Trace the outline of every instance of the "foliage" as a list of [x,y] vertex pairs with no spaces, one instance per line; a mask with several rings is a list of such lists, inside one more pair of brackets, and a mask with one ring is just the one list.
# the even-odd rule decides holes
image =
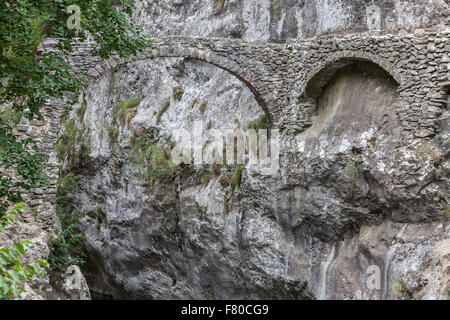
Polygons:
[[231,187],[231,195],[233,195],[235,191],[235,189],[240,187],[241,182],[242,178],[242,172],[245,168],[245,165],[243,164],[236,166],[232,174],[230,185]]
[[16,219],[24,209],[25,205],[24,203],[18,203],[9,211],[2,217],[0,219],[0,231],[4,230],[5,227],[10,224],[16,222]]
[[444,216],[445,214],[446,218],[450,219],[450,205],[446,203],[444,203],[443,206]]
[[[19,192],[13,188],[22,188],[25,190],[29,190],[43,184],[47,183],[48,179],[40,170],[40,166],[44,163],[45,159],[43,156],[29,153],[37,150],[36,144],[30,139],[22,141],[18,141],[14,135],[7,133],[7,129],[0,126],[0,167],[4,170],[0,176],[0,218],[4,215],[7,208],[10,204],[22,202],[23,200]],[[14,172],[22,179],[16,180],[4,173],[7,169]]]
[[173,88],[173,92],[172,96],[174,100],[178,100],[179,101],[181,100],[184,93],[184,90],[179,86],[177,86]]
[[248,129],[253,129],[257,130],[262,129],[267,129],[267,119],[266,115],[260,115],[257,119],[250,121],[247,126]]
[[[27,250],[34,244],[28,240],[14,242],[13,246],[0,249],[0,300],[11,299],[18,296],[20,292],[25,291],[24,287],[24,283],[30,280],[34,275],[43,273],[42,267],[48,267],[49,265],[45,260],[39,259],[32,263],[28,264],[24,264],[20,258],[25,255]],[[0,221],[0,231],[9,224],[15,222],[15,219],[23,210],[26,204],[20,203],[15,205],[13,209],[5,215]]]
[[58,211],[58,215],[62,224],[62,228],[57,236],[56,240],[50,250],[50,254],[49,261],[51,269],[64,273],[70,265],[80,265],[84,264],[84,260],[85,254],[82,248],[81,242],[84,236],[76,230],[76,225],[80,218],[81,218],[85,215],[84,213],[72,214],[60,209]]
[[138,176],[148,181],[149,185],[154,185],[154,183],[160,180],[164,180],[169,178],[179,171],[181,167],[171,161],[171,149],[164,145],[159,145],[152,141],[148,141],[144,138],[135,138],[131,154],[132,156],[142,169]]
[[[8,223],[12,222],[17,214],[15,210],[6,214],[7,206],[22,201],[19,191],[32,189],[49,181],[39,169],[46,159],[36,153],[37,148],[30,138],[19,142],[12,133],[13,128],[20,120],[18,116],[24,114],[29,119],[42,119],[41,108],[49,98],[61,99],[69,94],[68,106],[75,104],[85,83],[81,75],[74,73],[66,58],[72,50],[72,43],[75,38],[82,43],[89,35],[100,45],[92,54],[107,58],[114,53],[125,59],[148,47],[150,43],[141,36],[141,29],[126,17],[132,14],[134,0],[8,0],[0,2],[0,105],[9,107],[0,116],[0,216],[1,230]],[[22,283],[41,271],[39,265],[46,267],[46,262],[39,260],[35,263],[23,266],[19,258],[25,254],[31,243],[26,240],[15,243],[13,247],[0,249],[0,299],[16,297],[23,289]],[[56,245],[52,250],[53,263],[56,268],[82,261],[77,253],[79,237],[74,232],[74,223],[78,216],[70,216],[71,205],[64,207],[69,198],[59,194],[57,205],[63,228]],[[71,30],[65,26],[70,14],[65,11],[69,5],[78,5],[81,10],[81,30]],[[66,136],[59,144],[59,152],[74,159],[74,144],[69,144],[69,148],[62,147],[63,142],[67,141],[76,143],[78,134],[74,134],[74,123],[69,123],[72,135]],[[45,37],[57,38],[59,53],[53,52],[43,53],[37,48]],[[85,105],[78,116],[84,116]],[[78,150],[83,156],[84,150]],[[68,259],[68,254],[75,257]],[[15,181],[11,176],[19,178]],[[58,190],[65,190],[63,186]]]
[[207,102],[205,101],[203,102],[202,102],[199,108],[201,114],[203,115],[206,110],[207,106]]
[[63,134],[59,138],[57,144],[55,145],[55,149],[57,153],[59,161],[67,160],[67,168],[71,169],[72,168],[79,166],[86,162],[89,158],[90,147],[89,146],[89,136],[90,130],[83,126],[81,128],[77,127],[74,119],[71,119],[64,124],[64,129]]
[[125,100],[119,101],[115,107],[113,115],[114,120],[115,119],[119,119],[119,121],[123,124],[129,124],[131,120],[134,116],[136,113],[135,107],[136,108],[142,100],[138,97],[134,98],[133,98]]
[[167,111],[170,106],[170,100],[168,99],[162,103],[161,107],[158,111],[157,116],[157,123],[159,123],[163,114]]
[[[73,49],[71,45],[75,38],[81,42],[85,41],[88,34],[99,44],[99,48],[91,54],[107,58],[115,53],[124,59],[148,47],[150,43],[142,37],[141,29],[127,17],[131,15],[135,0],[7,0],[0,3],[0,106],[7,105],[10,111],[22,114],[25,109],[29,111],[24,115],[30,119],[43,117],[39,110],[49,98],[61,99],[67,94],[71,94],[68,105],[75,104],[85,83],[82,77],[74,73],[65,58]],[[41,156],[29,154],[30,142],[21,143],[12,135],[11,130],[14,124],[9,121],[4,121],[5,113],[0,124],[0,168],[10,168],[21,180],[20,186],[27,191],[43,182],[39,169],[42,162]],[[18,185],[12,180],[2,176],[0,180],[0,199],[7,199],[0,202],[0,216],[5,213],[7,205],[21,201],[19,192],[9,191]],[[66,23],[70,15],[66,10],[69,5],[78,5],[81,10],[81,30],[72,30],[66,27]],[[45,37],[57,38],[60,54],[52,52],[42,54],[37,48]]]
[[83,236],[77,232],[76,225],[80,218],[84,216],[84,213],[73,214],[74,209],[73,200],[73,195],[79,192],[80,190],[81,177],[69,172],[68,174],[60,178],[58,182],[56,205],[56,209],[61,223],[61,229],[57,235],[57,237],[50,250],[50,255],[49,260],[51,268],[64,273],[68,267],[72,265],[83,265],[85,255],[82,249],[81,243]]
[[0,124],[8,125],[12,127],[18,124],[20,121],[22,117],[22,113],[19,111],[12,108],[8,108],[0,114]]

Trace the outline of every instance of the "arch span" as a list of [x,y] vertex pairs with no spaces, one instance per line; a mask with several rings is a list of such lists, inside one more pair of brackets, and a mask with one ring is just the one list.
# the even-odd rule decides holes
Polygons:
[[[303,90],[297,101],[299,113],[295,126],[297,132],[302,132],[311,127],[314,127],[319,119],[323,120],[320,115],[319,109],[324,108],[319,106],[322,98],[323,93],[329,85],[339,75],[341,71],[349,72],[353,65],[358,70],[363,73],[371,74],[377,78],[388,80],[395,92],[398,93],[399,83],[397,79],[392,74],[381,65],[366,57],[339,57],[339,54],[331,57],[320,66],[316,68],[317,72],[311,72]],[[358,97],[357,93],[353,91],[354,98],[352,100],[372,105],[374,101],[367,101],[362,97]],[[352,80],[355,87],[361,85],[354,81],[355,75],[353,77],[347,78],[340,77],[341,81]],[[353,101],[350,109],[360,112],[361,110],[355,106]],[[398,99],[398,94],[392,102],[395,109]],[[350,88],[342,87],[341,90],[349,91]],[[363,91],[367,89],[363,86],[359,89]],[[374,85],[370,81],[366,84]],[[346,100],[349,99],[347,92]],[[328,94],[328,98],[332,97]]]
[[363,62],[375,65],[388,73],[397,83],[400,86],[403,82],[400,75],[395,70],[395,68],[376,56],[365,53],[360,54],[356,53],[348,54],[340,52],[330,56],[323,64],[316,67],[309,72],[310,76],[307,81],[301,96],[303,101],[308,100],[317,99],[320,95],[323,89],[335,75],[341,69],[355,62]]
[[129,62],[160,58],[183,58],[196,60],[208,63],[228,72],[242,82],[253,94],[257,102],[267,117],[269,126],[273,124],[273,116],[264,98],[259,89],[264,87],[264,82],[259,75],[263,73],[258,66],[258,62],[247,60],[243,53],[233,48],[233,44],[226,43],[220,40],[203,42],[199,40],[193,43],[191,39],[168,38],[161,42],[157,40],[154,41],[151,51],[145,52],[131,58],[127,61],[113,57],[104,63],[89,70],[88,73],[92,78],[97,78],[106,72],[115,70]]

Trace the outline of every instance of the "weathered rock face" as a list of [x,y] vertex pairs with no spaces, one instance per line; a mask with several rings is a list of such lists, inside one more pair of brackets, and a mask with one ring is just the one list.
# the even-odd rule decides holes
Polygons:
[[174,36],[230,37],[248,40],[306,38],[325,33],[344,32],[352,31],[359,32],[370,30],[395,30],[431,26],[439,23],[448,16],[448,3],[444,0],[429,1],[425,0],[376,0],[369,4],[364,0],[338,0],[334,1],[320,0],[205,0],[195,0],[183,1],[143,1],[135,10],[136,17],[150,35],[159,37]]
[[[448,128],[448,106],[441,108],[440,98],[433,107],[422,103],[433,89],[415,88],[420,95],[400,84],[379,66],[364,59],[343,63],[327,74],[311,79],[302,93],[294,90],[274,126],[280,129],[280,171],[266,177],[249,167],[242,171],[242,182],[231,199],[229,178],[233,168],[224,166],[215,178],[200,182],[205,168],[187,168],[171,180],[161,181],[152,186],[138,175],[140,169],[133,146],[137,138],[150,137],[152,144],[163,145],[174,129],[192,129],[196,121],[203,121],[203,129],[247,128],[248,123],[263,113],[260,102],[243,82],[228,72],[208,63],[181,58],[159,58],[133,62],[100,75],[82,97],[87,108],[82,118],[72,113],[78,124],[90,128],[90,161],[75,172],[83,176],[83,190],[78,196],[78,211],[88,212],[79,225],[84,234],[88,260],[83,270],[94,297],[176,299],[188,298],[359,299],[413,298],[438,299],[446,296],[450,279],[450,225],[447,219],[450,187],[450,138]],[[449,9],[445,1],[374,1],[377,6],[367,6],[364,1],[217,1],[145,1],[134,12],[151,37],[179,36],[239,38],[251,40],[309,37],[325,33],[347,33],[383,29],[397,33],[397,29],[435,25],[448,17]],[[416,57],[417,70],[410,76],[419,81],[424,73],[438,83],[448,46],[448,38],[436,43],[439,49],[422,43],[396,42],[392,53],[383,58],[392,63],[405,54],[401,46],[426,47],[427,51]],[[290,58],[294,63],[300,54],[305,54],[329,40],[313,38],[305,44],[288,46]],[[115,120],[113,109],[119,102],[138,97],[139,105],[123,121]],[[278,76],[290,69],[290,79],[305,81],[300,68],[281,59],[272,72]],[[418,123],[419,112],[431,115],[414,134],[403,130],[405,118],[412,123]],[[395,105],[400,96],[412,104],[406,106],[418,114],[399,113]],[[337,51],[346,40],[342,37],[335,45]],[[431,121],[440,122],[437,136]],[[356,34],[354,42],[360,44],[366,40]],[[383,40],[371,39],[366,47]],[[273,88],[273,96],[284,88]],[[182,89],[181,96],[175,94],[177,87]],[[274,75],[274,83],[282,82]]]

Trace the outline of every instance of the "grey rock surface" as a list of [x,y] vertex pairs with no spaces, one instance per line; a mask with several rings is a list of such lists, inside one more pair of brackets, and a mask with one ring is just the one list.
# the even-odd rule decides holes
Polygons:
[[[94,298],[213,299],[444,299],[450,286],[450,225],[448,221],[450,154],[448,87],[450,41],[449,8],[447,1],[373,1],[374,6],[362,1],[293,0],[289,1],[190,0],[186,1],[143,1],[135,10],[135,15],[154,42],[153,52],[126,64],[114,58],[108,61],[88,58],[89,48],[82,47],[73,58],[74,65],[89,76],[91,85],[81,97],[87,107],[82,120],[73,110],[70,115],[79,125],[90,128],[90,161],[75,171],[83,177],[83,190],[77,197],[77,210],[88,212],[80,224],[89,261],[82,269]],[[247,166],[242,173],[242,182],[232,198],[228,198],[233,168],[223,167],[219,174],[205,183],[198,181],[207,168],[188,168],[171,180],[150,185],[138,176],[139,166],[133,158],[132,140],[146,133],[157,144],[164,144],[174,128],[191,130],[196,121],[202,121],[204,129],[247,128],[248,123],[265,113],[280,135],[280,169],[275,175],[265,176]],[[60,131],[58,102],[52,101],[45,113],[47,124],[40,126],[44,135],[40,146],[54,159],[53,146]],[[122,123],[113,120],[113,108],[120,101],[137,97],[141,100],[129,120]],[[52,190],[37,208],[45,230],[55,226]],[[181,99],[173,95],[176,87],[183,89]],[[51,169],[53,189],[58,170]],[[113,140],[109,132],[117,126]],[[89,297],[78,292],[77,297]]]

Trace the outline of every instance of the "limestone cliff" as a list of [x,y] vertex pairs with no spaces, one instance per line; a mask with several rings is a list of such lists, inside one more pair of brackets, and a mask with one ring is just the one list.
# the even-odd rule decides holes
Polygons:
[[[144,1],[135,8],[135,17],[143,26],[148,36],[155,39],[153,53],[128,63],[113,61],[88,61],[84,51],[74,58],[75,64],[91,76],[90,86],[82,95],[82,117],[76,108],[69,115],[79,127],[89,128],[89,138],[84,142],[89,150],[89,160],[69,169],[82,177],[82,191],[76,195],[77,211],[88,213],[79,224],[88,258],[83,270],[93,298],[211,299],[442,299],[447,296],[450,283],[450,149],[449,98],[450,48],[449,3],[443,0],[425,1],[380,0],[376,1],[348,0],[190,0],[162,1]],[[203,130],[246,129],[265,113],[268,127],[280,130],[280,170],[267,177],[248,167],[239,172],[239,182],[230,197],[235,167],[222,166],[218,168],[187,166],[167,179],[152,181],[142,177],[142,147],[170,146],[169,137],[174,129],[192,129],[197,120],[203,122]],[[117,108],[133,102],[133,106],[119,114]],[[163,42],[171,36],[190,37]]]

